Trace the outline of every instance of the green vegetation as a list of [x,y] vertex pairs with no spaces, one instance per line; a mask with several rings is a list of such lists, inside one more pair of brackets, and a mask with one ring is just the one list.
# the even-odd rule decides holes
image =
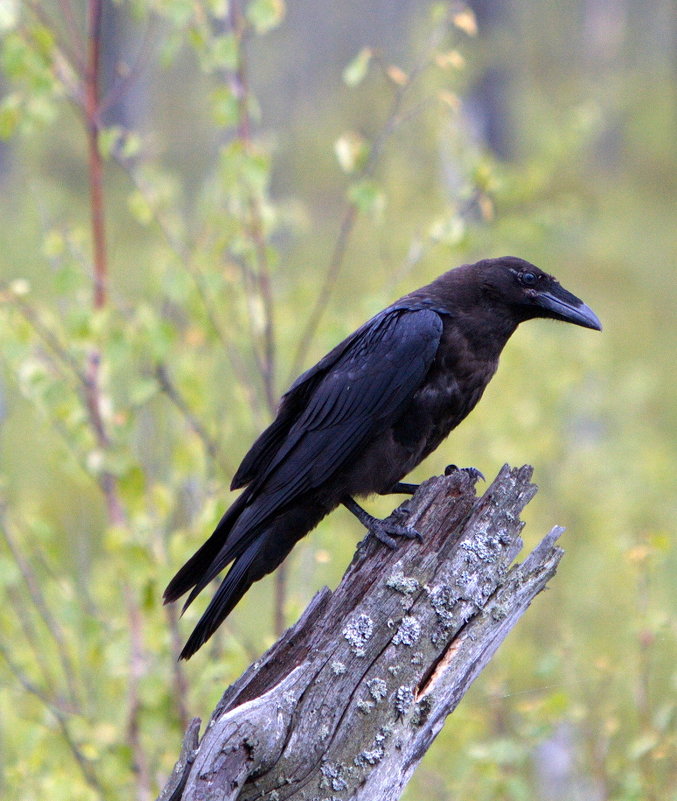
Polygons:
[[[675,406],[668,389],[674,371],[677,240],[674,234],[676,105],[668,3],[660,0],[599,20],[583,18],[586,4],[517,2],[510,24],[478,29],[472,12],[456,4],[403,4],[393,31],[368,4],[318,4],[277,0],[141,0],[108,4],[97,35],[97,2],[26,0],[0,9],[4,95],[0,103],[2,207],[0,310],[4,396],[0,496],[0,709],[0,794],[6,799],[150,799],[171,769],[188,719],[208,714],[223,690],[301,611],[317,588],[337,583],[361,535],[348,515],[338,511],[295,551],[280,579],[272,577],[252,589],[211,645],[188,664],[176,664],[177,651],[200,611],[162,608],[161,590],[227,507],[229,478],[291,377],[398,295],[465,261],[508,252],[532,260],[589,302],[605,324],[603,335],[542,322],[516,334],[483,401],[470,418],[412,478],[421,479],[450,463],[474,465],[492,477],[504,462],[533,464],[541,490],[526,512],[525,540],[532,545],[552,524],[566,524],[566,556],[549,592],[539,598],[441,733],[406,793],[408,799],[669,801],[677,798],[675,544]],[[510,158],[499,159],[472,136],[467,111],[478,77],[492,66],[508,75]],[[562,764],[561,789],[549,791],[546,770]],[[377,499],[369,508],[386,514],[393,499]]]

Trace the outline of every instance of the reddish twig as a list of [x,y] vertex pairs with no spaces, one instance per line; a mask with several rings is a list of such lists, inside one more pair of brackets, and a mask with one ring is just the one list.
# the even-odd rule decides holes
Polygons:
[[99,147],[99,128],[100,118],[99,95],[99,82],[102,6],[101,0],[88,0],[88,57],[85,75],[85,109],[88,146],[89,181],[91,205],[91,223],[93,239],[94,295],[94,308],[98,310],[105,306],[107,285],[107,264],[103,188],[103,162]]

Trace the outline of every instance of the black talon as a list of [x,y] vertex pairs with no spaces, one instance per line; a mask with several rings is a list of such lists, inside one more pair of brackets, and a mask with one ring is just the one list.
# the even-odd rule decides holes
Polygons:
[[445,468],[444,475],[448,476],[455,472],[460,471],[467,473],[473,482],[477,482],[479,480],[485,481],[485,477],[480,470],[474,467],[468,467],[460,468],[454,464],[450,464]]

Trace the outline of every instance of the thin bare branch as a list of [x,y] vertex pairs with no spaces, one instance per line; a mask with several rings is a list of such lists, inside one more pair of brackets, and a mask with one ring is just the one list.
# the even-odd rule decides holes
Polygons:
[[68,61],[70,68],[75,70],[80,73],[84,72],[84,63],[78,54],[83,51],[76,42],[76,49],[71,48],[70,43],[66,42],[59,34],[59,28],[55,20],[48,12],[44,3],[39,0],[24,0],[26,6],[31,12],[40,24],[54,34],[56,38],[56,47],[63,57]]
[[5,505],[0,503],[0,522],[4,538],[15,562],[23,578],[30,598],[39,616],[54,642],[68,690],[70,702],[74,707],[79,707],[78,693],[75,686],[75,679],[76,673],[74,664],[71,658],[65,634],[60,624],[52,614],[42,592],[39,580],[35,573],[29,560],[25,558],[11,530]]
[[[254,383],[240,351],[227,335],[219,322],[219,313],[212,299],[204,277],[198,266],[194,264],[190,248],[178,239],[164,215],[155,209],[153,219],[168,245],[175,254],[193,281],[206,315],[206,319],[213,333],[223,346],[239,385],[247,395],[247,399],[258,423],[263,426],[266,416],[254,388]],[[113,150],[113,158],[126,174],[138,191],[148,200],[151,196],[151,192],[143,178],[130,160],[123,157],[118,148]]]
[[[56,676],[53,670],[54,666],[44,646],[43,640],[35,627],[30,603],[26,601],[24,593],[19,592],[17,588],[9,586],[6,590],[6,595],[12,615],[17,621],[23,635],[23,639],[32,655],[35,666],[41,677],[42,686],[50,688],[53,695],[53,703],[63,709],[69,707],[69,702],[64,703],[59,690]],[[12,641],[16,641],[13,636]]]
[[183,661],[179,659],[183,644],[183,639],[178,626],[179,613],[176,604],[168,604],[163,607],[168,622],[171,639],[172,663],[172,673],[174,685],[174,699],[178,717],[181,728],[186,729],[191,719],[188,710],[189,705],[188,698],[190,689],[186,675]]
[[159,363],[155,369],[154,375],[161,389],[182,415],[190,427],[202,442],[205,449],[210,458],[219,465],[222,470],[227,473],[232,472],[232,466],[225,459],[216,441],[210,436],[205,427],[193,412],[182,394],[171,378],[166,365]]
[[13,291],[9,283],[5,281],[0,281],[0,290],[3,300],[11,305],[17,310],[47,347],[52,351],[59,361],[71,371],[83,388],[87,387],[88,379],[86,374],[79,362],[59,339],[53,330],[43,323],[36,310],[19,295]]
[[[75,56],[78,58],[78,53],[84,53],[84,44],[82,32],[77,22],[75,12],[71,0],[60,0],[60,5],[63,16],[69,28],[74,45]],[[79,59],[77,62],[81,70],[84,71],[84,66]]]
[[137,783],[137,801],[149,801],[151,797],[151,784],[150,773],[147,755],[141,741],[140,717],[142,705],[139,693],[139,686],[146,669],[146,662],[143,649],[142,620],[139,606],[134,596],[134,589],[128,584],[125,588],[125,595],[127,599],[127,612],[130,634],[130,662],[128,692],[127,734],[133,757]]
[[43,691],[38,688],[24,673],[14,661],[8,648],[0,642],[0,656],[2,656],[11,672],[25,691],[37,698],[54,718],[58,724],[67,745],[87,784],[94,790],[101,801],[106,801],[107,796],[91,762],[81,750],[70,728],[68,716],[61,711]]

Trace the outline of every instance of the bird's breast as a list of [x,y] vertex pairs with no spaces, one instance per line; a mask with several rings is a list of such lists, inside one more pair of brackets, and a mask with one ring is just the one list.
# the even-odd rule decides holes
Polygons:
[[477,354],[467,341],[458,339],[452,343],[443,341],[426,379],[414,395],[407,409],[394,426],[393,431],[396,440],[416,454],[416,464],[431,453],[468,414],[478,402],[497,367],[498,359]]

